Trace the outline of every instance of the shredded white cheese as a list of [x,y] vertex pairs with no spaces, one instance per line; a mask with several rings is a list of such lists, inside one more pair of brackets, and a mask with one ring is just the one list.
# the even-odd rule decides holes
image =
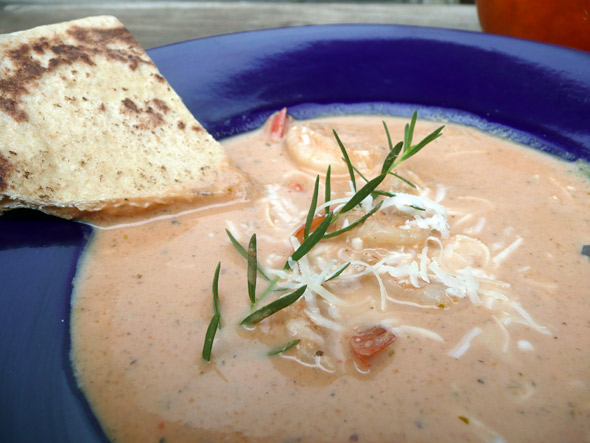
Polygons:
[[497,265],[498,265],[503,261],[510,255],[520,246],[523,241],[523,237],[519,237],[515,240],[508,246],[493,258],[492,261]]
[[447,353],[450,356],[458,360],[470,348],[471,342],[475,337],[479,335],[482,331],[479,327],[474,327],[467,332],[461,339],[456,346]]
[[440,335],[433,331],[425,328],[415,326],[407,325],[399,325],[391,329],[393,333],[399,336],[403,334],[404,335],[412,336],[415,335],[434,340],[441,343],[445,341]]
[[[489,248],[476,238],[456,234],[443,244],[443,239],[450,237],[447,209],[439,203],[446,197],[446,188],[438,185],[434,201],[426,197],[431,191],[426,188],[417,195],[396,192],[394,196],[383,199],[380,212],[392,208],[408,216],[405,224],[392,229],[408,229],[413,226],[426,231],[437,231],[439,235],[430,235],[421,250],[401,246],[392,250],[383,248],[372,258],[378,258],[377,262],[363,259],[371,256],[361,236],[353,236],[348,239],[349,248],[319,246],[296,262],[288,260],[290,270],[268,269],[268,274],[280,277],[280,286],[290,289],[308,285],[303,298],[306,305],[303,312],[310,322],[317,327],[340,332],[343,328],[341,308],[351,309],[358,304],[358,298],[353,301],[337,296],[324,286],[325,280],[347,262],[351,265],[338,278],[341,282],[356,281],[367,276],[375,278],[379,288],[379,312],[387,316],[389,303],[425,308],[432,308],[442,294],[454,300],[467,298],[472,304],[493,311],[501,310],[498,314],[502,319],[493,316],[504,336],[502,351],[506,354],[510,341],[510,335],[506,327],[512,322],[523,323],[545,334],[549,334],[547,328],[537,324],[521,306],[500,291],[511,286],[507,283],[499,281],[484,270],[490,255]],[[418,289],[427,284],[437,285],[433,293],[420,300],[400,299],[389,295],[385,282],[387,278],[407,287]],[[416,335],[442,342],[446,341],[438,333],[415,325],[400,325],[396,321],[389,329],[403,335]],[[276,189],[267,188],[267,197],[275,215],[293,223],[294,208],[281,203]],[[448,353],[450,357],[458,359],[468,351],[474,338],[483,332],[480,327],[472,327]],[[518,248],[524,240],[518,236],[508,247],[498,244],[496,249],[501,249],[491,261],[497,266]],[[320,214],[328,205],[333,212],[341,209],[355,193],[350,181],[350,191],[346,197],[335,199],[318,206],[315,214]],[[485,217],[479,217],[474,225],[463,232],[480,233],[486,222]],[[366,214],[374,208],[375,200],[369,196],[359,205]],[[522,350],[530,350],[530,343],[521,339],[517,346]],[[299,240],[292,236],[289,241],[294,251],[300,246]],[[456,213],[463,216],[456,224],[466,222],[473,215]],[[514,228],[505,229],[504,235],[513,235]],[[345,218],[342,227],[350,226],[351,220]],[[374,303],[369,296],[363,303]],[[318,297],[324,301],[319,309]],[[234,226],[229,226],[232,231],[236,231]],[[484,209],[489,209],[489,201]]]
[[[406,221],[406,226],[415,225],[422,229],[434,230],[439,231],[442,237],[448,237],[449,231],[448,218],[446,208],[432,200],[422,197],[410,194],[400,193],[396,193],[393,197],[389,197],[384,200],[380,210],[383,211],[388,208],[393,207],[404,214],[412,215],[415,219]],[[422,210],[414,208],[421,208]]]

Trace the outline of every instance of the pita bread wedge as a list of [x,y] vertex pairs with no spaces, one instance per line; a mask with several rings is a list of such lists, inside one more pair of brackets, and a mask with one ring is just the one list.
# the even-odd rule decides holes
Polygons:
[[177,201],[189,201],[205,194],[224,194],[244,191],[244,178],[231,164],[223,149],[194,118],[128,30],[114,17],[100,16],[47,26],[0,36],[0,211],[25,206],[69,218],[93,211],[140,208]]

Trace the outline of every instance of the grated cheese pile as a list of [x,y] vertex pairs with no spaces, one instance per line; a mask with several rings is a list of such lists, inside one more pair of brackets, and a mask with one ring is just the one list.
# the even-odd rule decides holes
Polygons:
[[[417,195],[399,192],[383,199],[379,212],[386,217],[392,210],[406,218],[402,225],[386,227],[391,230],[407,231],[414,230],[425,233],[425,240],[412,245],[392,245],[376,248],[367,247],[357,228],[342,236],[346,241],[322,242],[297,262],[289,259],[289,269],[274,268],[284,257],[270,256],[264,271],[269,275],[278,278],[281,287],[291,291],[306,284],[307,288],[303,296],[304,308],[294,315],[303,315],[313,327],[297,321],[289,323],[292,335],[305,336],[317,343],[326,341],[313,330],[324,331],[323,335],[344,334],[347,328],[343,313],[359,301],[350,300],[341,291],[335,290],[326,281],[346,264],[351,264],[338,278],[342,285],[354,286],[368,278],[375,279],[379,287],[378,322],[391,330],[442,342],[447,341],[436,332],[416,325],[405,325],[398,318],[395,305],[407,305],[419,308],[445,309],[466,298],[476,309],[487,309],[505,334],[509,335],[506,329],[511,323],[522,323],[543,334],[550,334],[546,327],[537,324],[523,307],[505,293],[511,286],[495,278],[489,269],[495,269],[521,245],[523,239],[518,236],[492,258],[489,247],[476,238],[461,234],[450,235],[449,212],[442,202],[448,191],[440,184],[435,192],[427,188],[420,190]],[[304,216],[291,201],[282,196],[277,186],[269,185],[262,203],[266,205],[267,221],[277,229],[295,226]],[[483,330],[473,326],[448,353],[450,357],[458,359],[468,351],[472,342]],[[347,203],[354,193],[352,189],[345,197],[337,198],[318,206],[316,216],[329,206],[335,213]],[[388,288],[392,283],[418,291],[415,299],[400,299],[393,296]],[[376,201],[370,195],[358,205],[364,214],[374,209]],[[485,223],[485,217],[479,217],[470,232],[480,232]],[[430,298],[427,294],[429,288],[439,288],[442,299]],[[289,242],[293,251],[301,245],[295,236],[290,236]],[[334,346],[333,353],[342,358],[342,346]],[[355,220],[344,219],[343,228]],[[467,218],[460,218],[458,224],[465,224]],[[519,349],[529,351],[530,347],[520,345]],[[369,296],[365,301],[368,306],[372,303]],[[365,223],[372,224],[372,216]],[[368,309],[354,305],[361,311]],[[436,201],[427,197],[434,194]],[[235,227],[229,226],[236,236]]]

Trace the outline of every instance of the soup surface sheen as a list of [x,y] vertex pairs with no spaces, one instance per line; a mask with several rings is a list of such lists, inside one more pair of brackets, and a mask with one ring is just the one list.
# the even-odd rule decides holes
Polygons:
[[[305,221],[317,174],[321,175],[319,204],[324,203],[324,172],[332,162],[332,198],[351,196],[349,176],[331,132],[335,128],[354,162],[368,179],[377,176],[388,148],[381,117],[347,116],[289,123],[286,139],[272,142],[265,128],[224,142],[235,163],[254,179],[257,191],[248,202],[221,202],[182,213],[96,231],[77,276],[72,307],[72,357],[78,381],[109,438],[118,441],[396,441],[590,441],[590,260],[580,252],[584,243],[590,243],[590,185],[577,164],[567,163],[471,129],[448,124],[440,138],[395,169],[398,174],[418,185],[416,189],[391,176],[380,188],[393,194],[379,197],[389,203],[361,226],[331,240],[323,240],[289,272],[280,271],[297,244],[291,237]],[[251,311],[247,285],[247,263],[227,239],[226,228],[247,248],[251,234],[257,232],[259,264],[291,291],[306,281],[310,289],[295,303],[248,329],[239,324]],[[219,285],[221,320],[209,364],[200,357],[212,310],[212,280],[218,261],[222,261]],[[396,339],[366,361],[353,350],[353,340],[378,326]],[[393,140],[402,139],[405,119],[385,118]],[[418,121],[415,142],[434,130],[437,124]],[[318,285],[347,261],[352,263],[338,278]],[[339,219],[340,228],[364,213],[366,207]],[[270,357],[269,351],[297,339],[298,345]],[[271,292],[257,308],[286,293]],[[259,276],[258,297],[269,283]]]

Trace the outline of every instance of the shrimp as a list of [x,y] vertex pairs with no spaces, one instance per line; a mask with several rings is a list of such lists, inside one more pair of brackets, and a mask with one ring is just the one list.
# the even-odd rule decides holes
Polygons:
[[[331,165],[332,173],[336,175],[347,174],[347,165],[342,159],[342,153],[334,136],[328,129],[318,125],[293,124],[289,129],[285,137],[287,149],[292,159],[300,167],[322,173]],[[361,170],[373,169],[381,157],[378,151],[347,146],[347,151],[353,165]]]

